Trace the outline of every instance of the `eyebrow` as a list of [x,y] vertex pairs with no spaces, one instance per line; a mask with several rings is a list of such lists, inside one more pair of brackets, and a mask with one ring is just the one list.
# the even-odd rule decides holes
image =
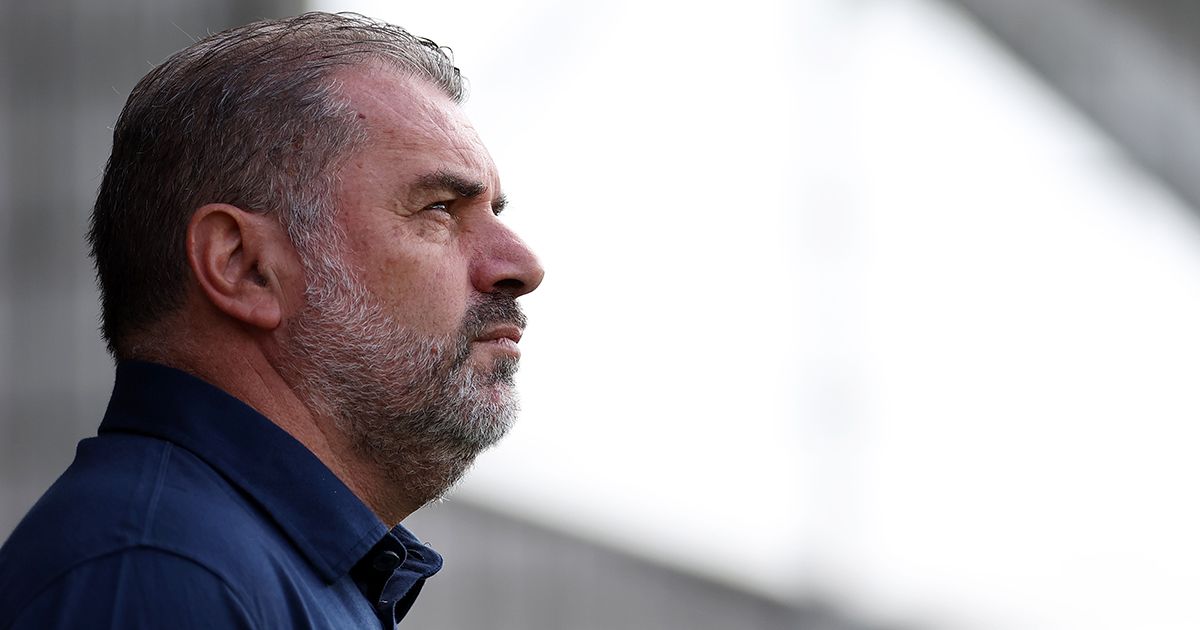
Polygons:
[[[414,190],[431,191],[448,191],[467,199],[475,198],[487,191],[487,185],[480,181],[469,179],[448,171],[438,171],[420,177],[414,186]],[[498,215],[507,205],[507,197],[500,193],[492,203],[492,211]]]

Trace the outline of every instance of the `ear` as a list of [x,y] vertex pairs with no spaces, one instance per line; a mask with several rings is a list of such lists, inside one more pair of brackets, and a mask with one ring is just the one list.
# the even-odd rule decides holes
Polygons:
[[189,223],[186,242],[189,264],[202,292],[213,306],[233,319],[263,330],[273,330],[281,324],[284,301],[283,288],[279,285],[275,267],[284,263],[291,246],[278,223],[273,217],[248,212],[229,204],[209,204],[197,209]]

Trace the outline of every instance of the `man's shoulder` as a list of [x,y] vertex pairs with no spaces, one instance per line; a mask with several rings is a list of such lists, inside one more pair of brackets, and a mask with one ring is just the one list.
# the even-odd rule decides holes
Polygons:
[[[270,577],[279,574],[280,563],[288,564],[293,554],[268,517],[217,472],[188,451],[163,440],[133,434],[108,434],[81,442],[74,462],[30,511],[0,551],[0,617],[31,605],[42,592],[67,585],[80,576],[102,576],[107,571],[136,569],[136,582],[149,584],[148,578],[157,574],[147,566],[175,567],[155,579],[210,580],[215,593],[228,588],[230,597],[241,588],[253,585],[256,591],[269,588]],[[12,620],[0,619],[0,628]]]
[[195,560],[151,547],[132,547],[85,559],[19,601],[6,602],[0,609],[0,628],[7,630],[38,630],[79,627],[86,618],[88,627],[133,629],[176,628],[219,628],[246,629],[270,626],[256,610],[249,595]]

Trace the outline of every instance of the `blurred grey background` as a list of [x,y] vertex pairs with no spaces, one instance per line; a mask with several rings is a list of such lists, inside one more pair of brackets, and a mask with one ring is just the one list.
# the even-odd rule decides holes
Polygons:
[[[5,261],[0,272],[0,536],[4,536],[72,458],[75,441],[94,433],[112,382],[111,364],[98,337],[96,293],[83,239],[87,217],[110,142],[110,128],[130,88],[150,67],[197,36],[258,18],[294,14],[309,8],[298,0],[137,1],[133,0],[18,2],[7,0],[0,5],[0,250]],[[906,621],[878,620],[843,598],[829,597],[818,588],[785,597],[706,576],[529,518],[491,509],[478,502],[452,500],[414,515],[411,525],[448,558],[446,571],[428,586],[408,623],[426,628],[615,629],[866,628],[939,627],[938,615]],[[996,38],[1093,123],[1106,132],[1139,167],[1195,209],[1200,202],[1200,88],[1200,5],[1184,0],[959,0],[951,6]],[[695,554],[722,554],[740,535],[731,531],[729,541],[717,541]],[[873,4],[864,0],[846,0],[846,5]]]

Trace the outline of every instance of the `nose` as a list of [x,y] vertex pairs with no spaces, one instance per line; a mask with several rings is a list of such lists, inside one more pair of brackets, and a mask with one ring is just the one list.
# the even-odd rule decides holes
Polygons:
[[533,292],[540,284],[544,276],[544,269],[535,255],[521,239],[504,225],[497,223],[488,238],[484,239],[476,256],[472,271],[472,281],[478,291],[485,293],[505,293],[515,298]]

